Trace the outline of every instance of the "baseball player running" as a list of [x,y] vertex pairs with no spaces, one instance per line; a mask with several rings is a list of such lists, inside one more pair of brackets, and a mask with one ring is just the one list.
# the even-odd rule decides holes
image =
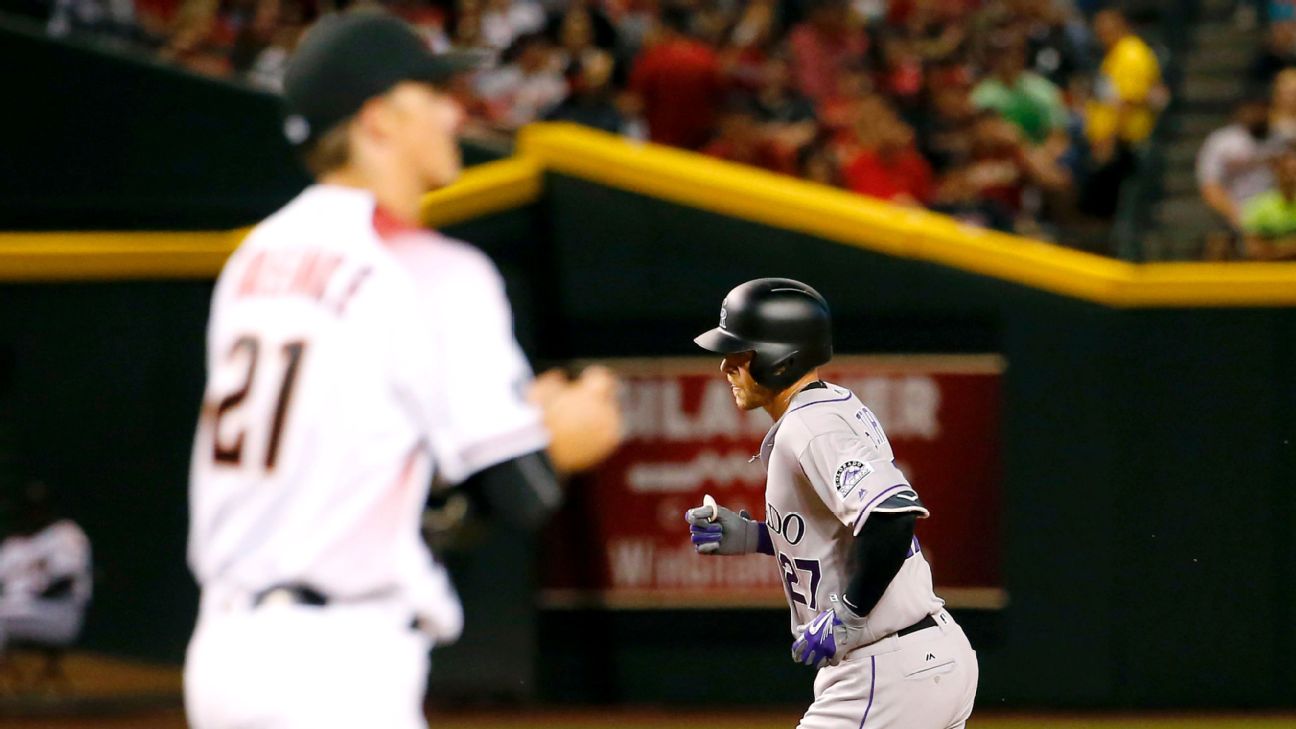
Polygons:
[[578,470],[606,457],[620,438],[614,379],[606,370],[591,369],[574,382],[549,374],[538,388],[516,340],[501,277],[486,256],[472,247],[415,227],[424,193],[452,182],[461,168],[455,136],[464,112],[443,90],[455,75],[477,64],[476,56],[432,55],[410,27],[391,16],[371,12],[328,16],[306,34],[286,72],[286,131],[319,181],[254,229],[226,264],[216,285],[208,331],[207,385],[191,461],[189,562],[202,590],[198,621],[184,667],[186,710],[195,729],[307,727],[426,727],[421,708],[432,645],[456,640],[463,624],[460,602],[446,574],[420,539],[420,517],[431,487],[477,480],[477,489],[533,523],[554,507],[560,496],[555,470]]
[[718,506],[710,497],[686,514],[695,550],[707,556],[762,552],[776,557],[791,612],[793,660],[819,668],[814,687],[815,699],[797,726],[807,729],[854,729],[867,728],[941,729],[964,726],[972,710],[978,674],[975,651],[933,591],[931,573],[914,532],[915,519],[929,515],[914,489],[895,465],[888,440],[876,418],[851,391],[820,380],[817,369],[832,357],[830,314],[826,301],[811,287],[790,279],[768,278],[749,281],[732,290],[722,304],[719,326],[695,338],[701,348],[724,355],[721,368],[741,409],[764,408],[774,420],[758,454],[767,472],[765,522]]

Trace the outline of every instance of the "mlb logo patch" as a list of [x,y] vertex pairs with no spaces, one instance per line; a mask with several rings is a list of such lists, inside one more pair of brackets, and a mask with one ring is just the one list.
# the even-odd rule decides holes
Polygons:
[[837,492],[843,498],[847,497],[862,480],[873,472],[873,468],[865,462],[852,460],[844,463],[840,466],[835,475],[834,484]]

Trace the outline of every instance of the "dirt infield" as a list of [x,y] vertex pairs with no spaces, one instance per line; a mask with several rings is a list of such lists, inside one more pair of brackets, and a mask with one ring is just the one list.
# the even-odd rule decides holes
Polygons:
[[[0,726],[10,729],[183,729],[186,725],[181,706],[181,677],[178,667],[141,664],[94,654],[78,653],[62,658],[62,679],[54,684],[17,686],[14,676],[37,676],[40,665],[36,656],[18,657],[10,673],[0,676]],[[551,708],[508,711],[459,711],[433,710],[428,719],[431,729],[680,729],[789,729],[795,726],[803,707],[785,707],[763,710],[746,707],[700,711],[640,707],[636,708]],[[977,729],[1033,729],[1046,726],[1067,729],[1296,729],[1296,715],[1154,714],[1119,714],[977,713],[968,725]]]
[[[544,711],[508,713],[434,714],[429,717],[431,729],[608,729],[690,729],[701,725],[711,729],[789,729],[796,724],[797,712],[785,710],[776,712],[670,712],[651,710],[584,711]],[[1024,729],[1042,727],[1066,729],[1289,729],[1296,726],[1296,716],[1158,715],[1089,716],[1041,714],[1005,714],[990,716],[978,716],[968,725],[977,729]],[[16,729],[182,729],[186,726],[182,712],[176,709],[132,713],[110,717],[48,717],[4,720],[2,725]]]

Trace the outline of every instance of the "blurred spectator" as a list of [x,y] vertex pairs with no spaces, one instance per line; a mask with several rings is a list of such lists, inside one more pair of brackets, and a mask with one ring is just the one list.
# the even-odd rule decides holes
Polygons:
[[560,13],[552,14],[544,27],[546,34],[558,41],[559,47],[569,54],[578,55],[582,50],[595,49],[613,53],[618,45],[618,33],[614,25],[598,7],[584,2],[572,2]]
[[696,149],[706,142],[711,133],[722,88],[718,56],[713,49],[690,35],[688,13],[681,8],[669,7],[662,11],[655,37],[637,59],[630,76],[630,89],[647,122],[649,135],[654,142],[692,149]]
[[1247,201],[1269,190],[1274,183],[1271,168],[1272,144],[1269,134],[1269,107],[1267,99],[1253,97],[1245,100],[1236,107],[1232,123],[1210,134],[1198,154],[1196,172],[1200,193],[1206,204],[1220,216],[1223,230],[1214,232],[1208,239],[1208,258],[1225,258],[1241,227],[1243,207]]
[[504,129],[514,130],[539,119],[562,102],[568,94],[568,85],[558,69],[559,61],[548,38],[539,32],[519,37],[505,56],[507,63],[501,67],[482,72],[477,80],[477,93],[485,105],[488,120]]
[[992,111],[983,111],[977,115],[971,129],[970,150],[967,158],[956,161],[942,178],[935,195],[935,208],[962,219],[1006,231],[1037,233],[1031,210],[1027,210],[1028,192],[1037,188],[1049,194],[1060,194],[1070,189],[1070,177],[1057,161],[1057,150],[1046,144],[1032,149],[1024,142],[1019,129]]
[[851,64],[839,74],[835,90],[826,97],[817,101],[818,118],[827,134],[837,140],[853,138],[859,120],[867,116],[870,110],[887,110],[876,91],[872,74],[863,64]]
[[858,128],[859,148],[842,168],[842,177],[847,188],[858,193],[907,205],[924,205],[930,201],[932,194],[932,173],[930,165],[917,150],[912,129],[893,114],[886,114],[876,119],[862,120]]
[[92,587],[90,544],[88,538],[74,521],[57,516],[47,487],[39,482],[30,482],[22,491],[13,507],[15,520],[13,532],[0,544],[0,658],[8,647],[18,643],[54,648],[68,646],[78,638]]
[[1253,198],[1244,205],[1242,216],[1242,226],[1245,236],[1245,251],[1248,257],[1255,260],[1279,260],[1296,258],[1296,149],[1288,144],[1273,161],[1272,166],[1276,187]]
[[1068,12],[1064,5],[1053,0],[1012,0],[1006,4],[1016,24],[1026,41],[1030,69],[1047,79],[1060,89],[1066,87],[1073,76],[1085,70],[1089,63],[1086,51],[1090,41],[1088,30],[1078,13]]
[[732,86],[753,92],[765,83],[764,74],[768,70],[765,64],[770,58],[772,48],[780,39],[777,34],[777,22],[778,8],[775,0],[750,0],[741,10],[729,34],[728,45],[721,53],[725,76]]
[[185,67],[192,71],[213,76],[228,76],[232,69],[230,54],[232,39],[225,30],[229,24],[221,22],[219,0],[185,0],[177,12],[173,22],[170,34],[159,53],[162,59]]
[[720,114],[717,136],[701,149],[703,153],[717,158],[763,168],[770,171],[793,175],[797,172],[795,149],[781,149],[761,126],[753,109],[745,102],[736,101],[727,104]]
[[482,38],[487,46],[502,50],[511,46],[519,37],[544,30],[546,19],[544,10],[536,0],[486,0],[481,12],[480,21]]
[[802,176],[811,181],[826,185],[837,187],[842,186],[841,168],[836,147],[823,139],[818,139],[800,150],[798,157],[798,167]]
[[1272,96],[1272,103],[1270,119],[1270,130],[1273,135],[1284,140],[1296,140],[1296,69],[1285,69],[1275,77]]
[[993,110],[1015,125],[1032,144],[1040,144],[1053,134],[1065,134],[1067,114],[1059,89],[1045,78],[1026,69],[1026,46],[1019,38],[1005,35],[992,45],[991,74],[978,84],[972,92],[971,101],[977,108]]
[[935,170],[942,173],[951,167],[967,161],[971,154],[973,127],[977,114],[967,87],[961,84],[937,86],[930,91],[931,99],[930,111],[921,118],[918,130],[923,143],[923,151]]
[[760,85],[752,98],[759,117],[763,123],[782,125],[807,125],[812,128],[815,122],[815,109],[812,102],[793,87],[790,63],[779,55],[767,60],[763,66]]
[[912,42],[912,47],[924,64],[936,64],[948,62],[964,51],[968,36],[967,28],[971,25],[973,10],[980,4],[978,0],[893,0],[890,5],[888,24],[900,32]]
[[1147,139],[1153,131],[1157,114],[1166,102],[1158,60],[1149,46],[1132,31],[1127,20],[1120,11],[1109,9],[1097,13],[1094,22],[1095,35],[1106,52],[1086,112],[1085,131],[1090,143],[1092,159],[1096,166],[1089,177],[1081,204],[1086,213],[1108,220],[1115,214],[1122,185],[1136,170],[1135,148]]
[[254,22],[247,26],[236,42],[232,60],[233,69],[255,86],[272,91],[280,91],[288,58],[306,27],[315,19],[305,0],[261,0]]
[[842,76],[852,64],[863,58],[869,47],[867,35],[851,12],[847,0],[813,0],[806,20],[792,29],[788,41],[797,90],[817,103],[837,92]]
[[129,36],[133,34],[136,23],[136,12],[133,0],[53,0],[47,27],[48,32],[55,36],[61,36],[77,30],[93,30],[103,33],[121,36]]
[[610,85],[614,60],[606,52],[598,52],[584,58],[575,77],[568,77],[572,93],[546,116],[547,120],[572,122],[613,133],[624,133],[628,132],[626,117],[616,102]]
[[1249,79],[1256,88],[1268,88],[1275,78],[1283,69],[1296,66],[1296,19],[1271,22],[1267,32],[1264,46],[1260,49],[1249,70]]

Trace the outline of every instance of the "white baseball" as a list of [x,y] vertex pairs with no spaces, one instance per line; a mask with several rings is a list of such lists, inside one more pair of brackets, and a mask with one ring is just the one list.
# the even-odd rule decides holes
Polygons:
[[718,505],[714,498],[710,494],[705,494],[703,500],[703,505],[710,508],[710,515],[708,518],[708,522],[714,523],[718,516]]

